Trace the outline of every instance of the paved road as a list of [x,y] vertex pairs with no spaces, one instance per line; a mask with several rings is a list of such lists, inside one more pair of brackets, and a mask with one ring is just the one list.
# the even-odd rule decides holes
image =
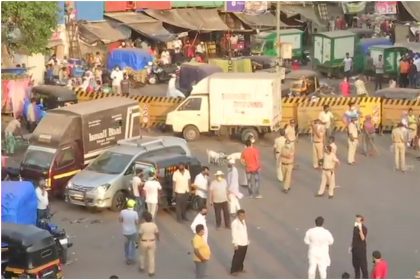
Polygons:
[[[258,143],[263,158],[262,187],[263,200],[242,199],[240,204],[247,212],[249,234],[251,241],[245,264],[247,272],[241,277],[250,278],[305,278],[307,269],[307,248],[303,242],[304,233],[308,228],[313,227],[315,216],[322,215],[326,218],[326,227],[334,234],[335,242],[331,249],[332,266],[329,270],[329,278],[339,278],[342,272],[347,271],[352,273],[351,256],[348,252],[351,238],[354,214],[360,213],[366,216],[368,230],[368,253],[379,248],[390,265],[389,278],[412,278],[420,267],[420,244],[419,240],[420,224],[418,202],[420,195],[420,162],[411,154],[408,159],[409,163],[415,169],[404,175],[392,171],[392,156],[389,150],[389,134],[378,139],[381,155],[377,158],[366,158],[358,156],[358,164],[351,167],[343,163],[337,173],[337,183],[340,187],[333,200],[313,197],[320,183],[320,173],[311,167],[311,148],[308,138],[302,137],[297,147],[297,161],[299,168],[293,174],[292,191],[286,195],[281,193],[279,184],[276,180],[270,137]],[[107,210],[100,213],[91,213],[80,207],[71,206],[56,200],[53,204],[54,211],[59,211],[54,218],[74,237],[74,246],[71,250],[70,263],[64,267],[66,278],[106,278],[113,274],[126,278],[142,278],[148,275],[138,273],[136,266],[126,267],[123,258],[123,240],[117,220],[117,214]],[[160,211],[157,218],[161,234],[161,241],[158,246],[156,278],[193,278],[193,271],[190,243],[192,236],[188,224],[177,224],[174,218],[174,212],[170,214]],[[208,267],[208,275],[212,278],[229,278],[228,272],[232,255],[230,230],[215,231],[214,212],[211,209],[208,219],[210,245],[214,255]],[[191,151],[205,163],[206,157],[205,152],[206,148],[228,152],[241,151],[243,145],[235,141],[220,142],[216,138],[202,137],[199,142],[190,143]],[[345,161],[345,152],[344,140],[340,135],[339,140],[339,158]],[[188,217],[193,218],[194,213],[190,212]],[[217,168],[213,167],[211,172],[215,172]]]

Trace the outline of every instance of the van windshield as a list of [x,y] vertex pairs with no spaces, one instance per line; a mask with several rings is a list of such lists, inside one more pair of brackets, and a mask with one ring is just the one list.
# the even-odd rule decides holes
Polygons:
[[106,151],[93,161],[86,169],[87,170],[107,174],[119,174],[125,171],[127,167],[132,159],[132,155],[123,154],[107,151]]
[[38,168],[44,170],[48,170],[50,167],[52,163],[55,154],[55,150],[53,149],[44,149],[28,148],[27,152],[26,152],[24,160],[22,162],[22,166],[26,166],[31,168]]

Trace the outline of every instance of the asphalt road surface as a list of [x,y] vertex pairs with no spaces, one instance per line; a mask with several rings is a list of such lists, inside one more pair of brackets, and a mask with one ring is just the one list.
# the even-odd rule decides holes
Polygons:
[[[245,198],[240,201],[242,207],[246,210],[249,235],[251,241],[245,261],[246,274],[240,274],[244,278],[307,278],[307,247],[303,241],[305,231],[314,225],[315,216],[323,215],[325,219],[325,227],[331,231],[336,241],[330,249],[332,264],[328,271],[328,278],[340,278],[342,273],[346,271],[354,275],[348,250],[351,243],[354,215],[359,213],[366,216],[369,271],[371,267],[370,255],[373,250],[380,250],[389,264],[389,278],[413,278],[420,265],[420,213],[419,209],[420,187],[420,164],[415,153],[409,154],[407,160],[412,170],[404,174],[393,171],[393,157],[389,149],[390,135],[378,136],[380,156],[376,158],[367,158],[358,154],[356,167],[345,164],[346,150],[344,135],[340,135],[338,141],[338,155],[342,163],[337,172],[337,189],[334,199],[313,197],[320,185],[321,174],[311,167],[311,145],[308,137],[301,137],[297,146],[297,170],[293,172],[292,190],[286,195],[281,192],[281,185],[276,179],[271,136],[257,143],[263,158],[261,200]],[[85,208],[68,205],[61,201],[52,201],[55,221],[65,228],[73,239],[74,245],[70,250],[69,263],[64,267],[65,278],[106,278],[114,274],[122,278],[148,278],[147,274],[140,274],[136,265],[126,266],[123,255],[123,240],[117,214],[108,210],[98,213],[89,212]],[[173,214],[160,211],[156,219],[162,236],[157,249],[156,278],[194,278],[193,270],[190,223],[178,224]],[[210,209],[208,217],[209,243],[213,254],[207,270],[208,278],[230,278],[229,271],[233,251],[230,230],[215,231],[214,210]],[[206,162],[206,148],[227,153],[242,151],[243,144],[232,140],[219,141],[216,137],[202,137],[198,142],[190,143],[191,150],[202,162]],[[190,211],[189,216],[191,221],[196,214]],[[212,173],[220,168],[211,166]],[[244,187],[241,192],[247,193]]]

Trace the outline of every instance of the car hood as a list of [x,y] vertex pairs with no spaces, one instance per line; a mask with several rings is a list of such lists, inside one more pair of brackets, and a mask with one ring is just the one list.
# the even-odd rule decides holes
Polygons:
[[74,176],[71,180],[72,184],[75,185],[92,188],[97,187],[104,184],[111,184],[119,174],[108,174],[100,173],[88,170],[83,170]]

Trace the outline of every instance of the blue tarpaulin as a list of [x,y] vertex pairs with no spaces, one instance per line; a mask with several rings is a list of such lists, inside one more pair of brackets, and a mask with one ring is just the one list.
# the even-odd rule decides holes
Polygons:
[[119,48],[121,49],[116,49],[110,52],[108,56],[108,70],[111,71],[117,66],[118,66],[122,69],[129,67],[136,71],[143,70],[148,64],[148,63],[153,61],[153,58],[147,51],[139,49],[131,48]]
[[31,182],[21,181],[1,181],[1,223],[28,224],[36,225],[37,209],[37,200],[35,192],[35,188]]
[[385,37],[381,38],[375,38],[361,39],[359,45],[360,45],[360,49],[364,55],[367,55],[371,46],[378,45],[389,45],[389,46],[393,45],[390,39]]

